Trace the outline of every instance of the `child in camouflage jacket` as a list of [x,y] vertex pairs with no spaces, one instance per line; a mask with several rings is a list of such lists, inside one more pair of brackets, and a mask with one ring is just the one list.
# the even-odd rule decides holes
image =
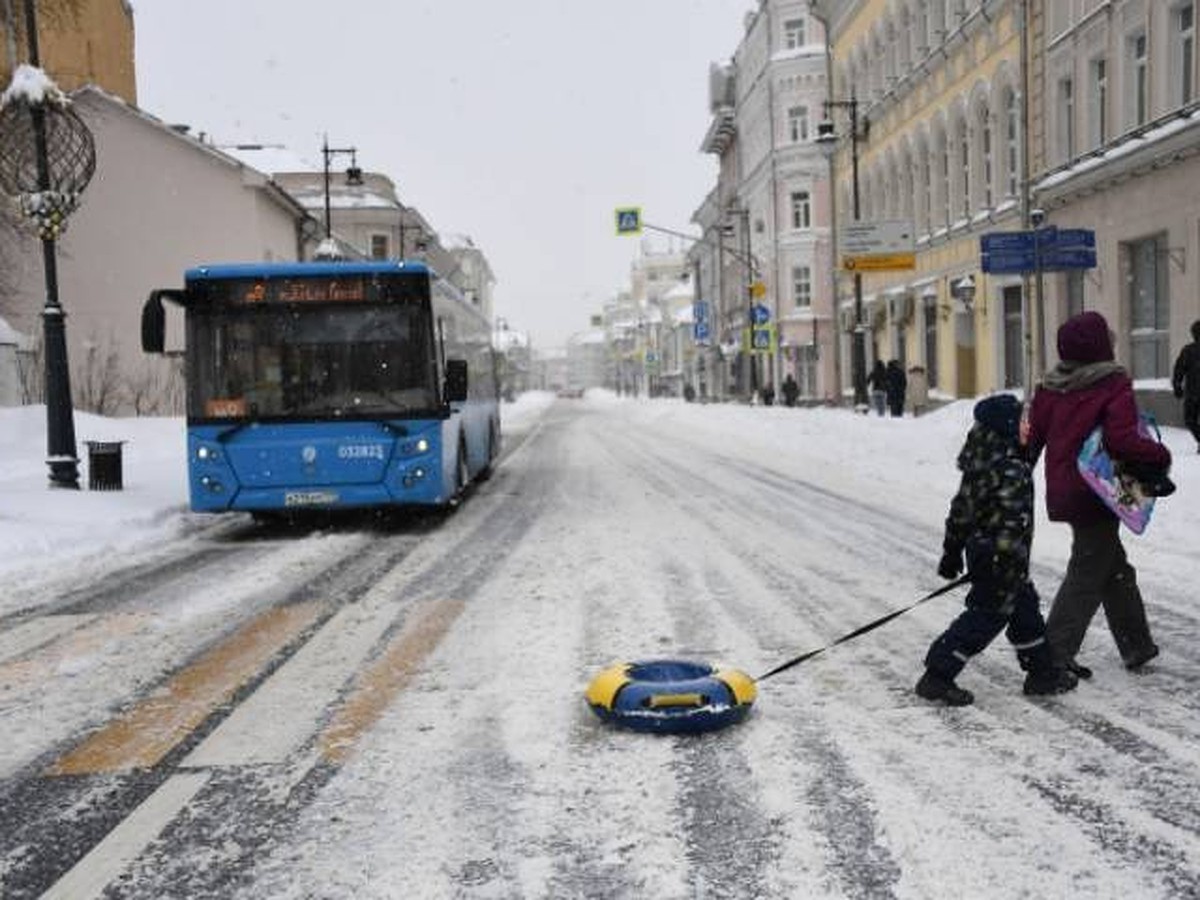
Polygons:
[[1055,665],[1045,638],[1045,624],[1035,589],[1028,575],[1034,516],[1032,464],[1023,450],[1020,434],[1021,402],[1011,395],[1001,394],[982,399],[974,408],[974,422],[956,462],[962,473],[961,485],[952,500],[945,527],[944,552],[937,571],[948,580],[962,573],[964,552],[972,586],[965,600],[966,608],[932,644],[925,658],[926,670],[916,686],[918,696],[956,706],[973,703],[974,695],[954,683],[969,658],[983,651],[1004,629],[1016,650],[1020,667],[1027,672],[1023,690],[1027,694],[1065,693],[1077,686],[1077,677]]

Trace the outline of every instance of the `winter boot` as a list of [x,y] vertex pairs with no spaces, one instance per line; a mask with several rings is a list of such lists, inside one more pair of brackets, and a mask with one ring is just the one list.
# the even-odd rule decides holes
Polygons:
[[1066,668],[1052,668],[1029,673],[1024,681],[1023,692],[1027,695],[1045,695],[1065,693],[1075,689],[1078,684],[1078,677]]
[[1064,668],[1070,673],[1074,675],[1080,680],[1090,680],[1093,676],[1093,672],[1091,668],[1079,663],[1076,659],[1071,659],[1065,663]]
[[957,686],[952,679],[939,675],[933,671],[927,669],[920,679],[915,687],[915,692],[924,699],[934,701],[939,701],[949,706],[965,706],[973,703],[974,697],[972,693]]
[[1158,647],[1151,643],[1150,645],[1142,649],[1136,651],[1124,658],[1124,664],[1126,669],[1132,671],[1136,671],[1150,661],[1158,656],[1159,652]]

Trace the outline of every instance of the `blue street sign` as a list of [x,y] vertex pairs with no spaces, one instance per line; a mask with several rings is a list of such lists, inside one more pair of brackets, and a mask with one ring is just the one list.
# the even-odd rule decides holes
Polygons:
[[694,323],[693,330],[693,337],[696,342],[704,342],[709,340],[710,336],[710,332],[708,323],[704,321],[699,321]]
[[1060,229],[1050,245],[1051,249],[1077,249],[1086,248],[1090,249],[1095,247],[1095,231],[1087,229]]
[[765,350],[769,351],[771,348],[771,333],[770,329],[764,328],[754,328],[752,337],[753,347],[756,350]]
[[708,303],[704,301],[696,301],[693,305],[693,317],[696,323],[708,321]]
[[981,256],[981,268],[985,273],[996,274],[1016,274],[1034,271],[1035,267],[1035,253],[1032,246],[1025,252],[1017,251],[985,253]]
[[1031,233],[1035,236],[1036,244],[1042,248],[1054,245],[1058,238],[1059,231],[1057,226],[1046,226]]
[[751,312],[752,320],[755,325],[763,325],[768,323],[770,319],[770,310],[761,303],[752,307]]
[[1063,249],[1053,248],[1040,253],[1040,262],[1042,270],[1054,270],[1094,268],[1097,264],[1095,249],[1077,248]]
[[1019,253],[1032,252],[1034,248],[1034,232],[1018,231],[1013,232],[995,232],[982,235],[980,239],[980,248],[982,254],[1005,253]]

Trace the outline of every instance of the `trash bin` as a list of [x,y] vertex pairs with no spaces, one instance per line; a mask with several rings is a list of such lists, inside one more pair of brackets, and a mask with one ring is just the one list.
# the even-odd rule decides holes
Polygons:
[[125,441],[87,441],[89,469],[89,490],[119,490],[123,489],[122,456],[122,446]]

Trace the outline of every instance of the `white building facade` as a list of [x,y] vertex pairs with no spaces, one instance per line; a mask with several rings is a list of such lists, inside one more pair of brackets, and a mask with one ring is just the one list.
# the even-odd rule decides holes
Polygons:
[[[701,149],[720,157],[718,185],[693,216],[707,239],[693,254],[693,265],[701,275],[700,297],[715,296],[712,332],[726,376],[716,380],[717,389],[744,395],[771,383],[776,389],[786,375],[794,375],[806,399],[831,400],[839,393],[836,381],[837,332],[827,271],[829,265],[828,164],[814,140],[827,94],[824,29],[803,0],[760,0],[757,9],[746,15],[744,34],[729,64],[714,66],[710,91],[712,120]],[[744,334],[753,306],[766,307],[774,334],[771,348],[749,352]]]

